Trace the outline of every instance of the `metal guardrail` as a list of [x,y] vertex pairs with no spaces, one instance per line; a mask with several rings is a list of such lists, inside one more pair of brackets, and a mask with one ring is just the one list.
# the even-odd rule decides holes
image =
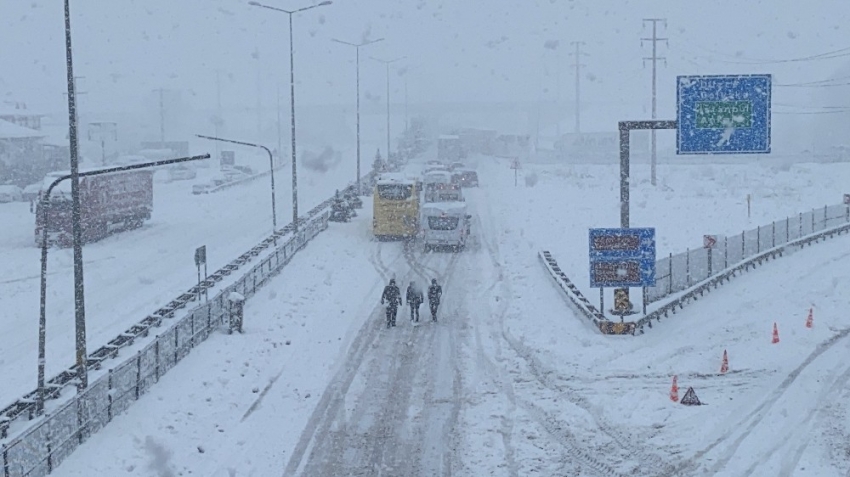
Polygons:
[[[104,345],[89,354],[87,361],[87,368],[95,370],[101,369],[103,361],[116,358],[120,349],[132,345],[136,339],[148,336],[151,329],[160,327],[164,318],[172,318],[176,312],[184,308],[191,302],[197,300],[200,294],[214,287],[226,277],[240,268],[274,244],[276,240],[292,232],[295,227],[290,223],[221,268],[210,275],[201,283],[180,294],[164,306],[158,309],[124,331]],[[9,426],[18,419],[24,416],[31,420],[35,417],[37,390],[33,390],[4,408],[0,412],[0,439],[7,439]],[[76,383],[76,365],[62,371],[47,381],[45,400],[57,399],[65,387]],[[333,201],[333,196],[311,209],[307,214],[299,219],[299,228],[307,223],[329,207]],[[340,192],[355,191],[352,183]],[[370,180],[374,174],[370,173],[363,180]]]
[[605,322],[608,321],[604,314],[588,301],[581,292],[571,281],[558,265],[556,261],[549,251],[540,251],[539,256],[544,266],[547,270],[557,286],[563,291],[568,299],[570,304],[576,308],[581,314],[592,322],[597,328]]
[[[231,187],[253,181],[260,178],[270,175],[272,171],[265,171],[260,173],[259,173],[248,176],[232,181],[225,182],[220,185],[211,188],[206,192],[212,193],[227,189]],[[279,166],[274,169],[276,170],[281,169],[286,166]]]
[[671,312],[675,314],[677,309],[681,310],[685,305],[697,300],[706,293],[728,282],[739,274],[755,268],[767,261],[783,256],[786,250],[795,247],[801,248],[835,236],[850,231],[850,223],[827,229],[792,241],[788,243],[772,248],[724,270],[713,276],[695,285],[678,297],[642,318],[636,322],[639,333],[644,334],[645,327],[652,328],[652,320],[660,321],[662,316],[667,318]]
[[647,304],[660,301],[668,297],[689,289],[694,285],[715,275],[715,273],[740,263],[774,248],[813,234],[850,222],[850,207],[844,204],[836,204],[801,213],[744,231],[734,236],[715,236],[716,241],[711,248],[700,247],[676,254],[671,254],[656,261],[656,285],[645,289]]
[[561,269],[550,252],[546,251],[541,251],[539,255],[543,264],[557,285],[564,293],[568,299],[570,304],[574,306],[580,313],[593,322],[602,334],[615,335],[634,334],[636,327],[635,322],[617,322],[609,320],[603,313],[592,305]]
[[249,299],[289,262],[296,253],[328,226],[329,212],[325,212],[304,224],[286,243],[280,245],[236,282],[222,290],[208,302],[199,305],[158,334],[155,340],[117,364],[92,382],[88,388],[68,399],[9,442],[0,444],[0,474],[4,477],[25,477],[46,476],[54,470],[82,443],[109,423],[114,417],[127,409],[153,386],[169,370],[220,327],[229,323],[231,310],[227,298],[234,291]]

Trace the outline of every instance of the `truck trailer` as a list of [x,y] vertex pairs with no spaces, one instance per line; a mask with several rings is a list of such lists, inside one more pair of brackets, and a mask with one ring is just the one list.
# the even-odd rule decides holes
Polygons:
[[[143,170],[133,170],[79,178],[80,208],[83,244],[100,240],[115,232],[141,227],[145,221],[151,218],[153,207],[153,171]],[[36,202],[35,213],[36,217],[35,242],[37,246],[41,246],[45,223],[47,227],[48,245],[56,245],[60,247],[69,247],[73,244],[72,218],[71,181],[67,179],[59,183],[53,190],[47,202],[46,210],[42,210],[42,195],[54,180],[69,173],[65,172],[48,173]]]

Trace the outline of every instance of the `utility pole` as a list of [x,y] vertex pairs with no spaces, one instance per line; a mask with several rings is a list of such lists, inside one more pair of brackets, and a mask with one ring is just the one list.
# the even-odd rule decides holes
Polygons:
[[256,99],[257,119],[257,140],[260,141],[262,140],[262,104],[261,100],[262,92],[261,66],[259,52],[258,47],[255,51],[255,56],[257,60],[257,77],[256,81],[257,95]]
[[575,67],[575,133],[577,134],[581,132],[580,119],[580,106],[581,102],[580,99],[581,91],[580,87],[581,67],[586,66],[585,64],[582,64],[580,60],[581,56],[590,56],[581,51],[581,47],[587,45],[582,41],[574,41],[570,44],[575,47],[575,52],[573,53],[575,57],[575,62],[573,66]]
[[[221,78],[220,80],[221,70],[216,68],[216,88],[217,110],[216,114],[217,116],[215,124],[215,133],[216,137],[220,137],[221,132],[220,129],[223,122],[221,96]],[[217,141],[216,143],[216,155],[215,160],[220,160],[221,155],[220,152],[220,148]]]
[[165,105],[164,98],[165,88],[159,88],[152,91],[158,93],[159,102],[160,122],[160,148],[164,150],[165,140]]
[[[75,89],[74,95],[78,96],[87,94],[87,91],[78,91],[78,80],[86,78],[82,76],[74,76],[74,91]],[[78,111],[75,115],[77,123],[76,127],[79,132],[79,114]],[[75,107],[79,112],[80,106],[80,102],[75,98]],[[63,96],[67,99],[68,93],[63,91]]]
[[[652,23],[652,38],[641,38],[641,46],[646,41],[652,41],[652,57],[643,57],[643,64],[646,65],[646,61],[652,61],[652,86],[651,109],[651,118],[655,121],[657,113],[657,103],[656,82],[657,78],[656,65],[658,60],[664,61],[666,66],[666,58],[657,56],[657,42],[662,41],[667,45],[668,38],[659,38],[657,35],[657,24],[661,21],[666,29],[666,19],[660,18],[643,19],[644,25],[648,22]],[[653,128],[651,132],[651,184],[656,186],[656,169],[657,159],[656,132]]]
[[278,135],[277,159],[276,159],[279,165],[280,159],[282,155],[282,143],[281,120],[281,116],[280,89],[280,85],[278,82],[277,89],[277,137]]
[[389,162],[390,156],[391,137],[390,124],[390,64],[406,58],[405,56],[389,60],[385,60],[372,57],[372,59],[385,64],[386,68],[386,87],[387,103],[386,107],[387,119],[387,123],[386,127],[387,131],[387,162]]

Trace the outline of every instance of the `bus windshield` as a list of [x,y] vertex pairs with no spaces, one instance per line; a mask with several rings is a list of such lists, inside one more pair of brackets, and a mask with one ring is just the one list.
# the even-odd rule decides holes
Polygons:
[[459,221],[459,217],[454,217],[432,216],[428,218],[428,225],[431,230],[454,230],[457,228]]
[[385,200],[407,200],[411,198],[413,191],[413,185],[397,184],[384,184],[377,186],[379,197]]

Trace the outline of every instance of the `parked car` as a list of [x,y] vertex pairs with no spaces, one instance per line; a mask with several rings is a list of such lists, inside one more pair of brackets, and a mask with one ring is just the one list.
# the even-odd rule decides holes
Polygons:
[[462,187],[479,187],[477,172],[472,170],[466,169],[459,169],[454,172],[454,176],[457,176]]
[[23,196],[21,188],[13,185],[0,185],[0,203],[6,203],[10,202],[21,201]]
[[39,181],[39,183],[31,184],[27,186],[23,190],[23,195],[22,200],[26,202],[31,202],[37,199],[41,190],[42,185]]
[[196,195],[205,194],[212,192],[212,189],[232,181],[224,175],[216,175],[204,182],[200,182],[193,185],[192,189],[192,193]]
[[194,170],[184,165],[177,165],[168,169],[169,180],[174,181],[196,179],[197,174]]
[[196,195],[205,194],[209,193],[214,186],[211,182],[204,182],[200,183],[195,183],[192,188],[192,193]]
[[235,165],[233,167],[234,170],[240,171],[245,174],[248,175],[254,175],[255,173],[249,166]]

